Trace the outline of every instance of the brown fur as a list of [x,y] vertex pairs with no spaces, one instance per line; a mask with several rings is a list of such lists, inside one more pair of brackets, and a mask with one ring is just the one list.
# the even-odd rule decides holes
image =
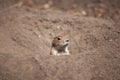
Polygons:
[[57,36],[53,39],[51,48],[50,55],[69,55],[68,46],[70,41],[66,35],[59,35],[61,36]]

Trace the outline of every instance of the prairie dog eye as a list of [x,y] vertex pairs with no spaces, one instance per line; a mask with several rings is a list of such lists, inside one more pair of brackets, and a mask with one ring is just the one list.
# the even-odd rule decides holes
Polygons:
[[62,39],[58,37],[57,40],[61,40]]

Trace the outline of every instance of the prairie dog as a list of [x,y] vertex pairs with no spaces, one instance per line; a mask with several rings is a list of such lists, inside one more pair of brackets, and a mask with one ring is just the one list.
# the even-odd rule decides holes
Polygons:
[[53,39],[51,48],[50,55],[69,55],[68,44],[69,46],[70,41],[66,35],[59,35],[61,36],[57,36]]

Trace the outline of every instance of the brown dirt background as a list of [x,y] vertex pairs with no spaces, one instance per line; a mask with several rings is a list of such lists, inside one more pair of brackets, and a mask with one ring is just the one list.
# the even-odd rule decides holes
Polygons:
[[[22,0],[0,0],[0,80],[120,80],[120,9],[119,0],[80,0],[35,0],[31,2],[31,0],[26,1]],[[52,38],[61,33],[67,33],[71,41],[69,48],[71,55],[69,56],[51,56],[49,55]],[[101,8],[103,12],[101,14]]]

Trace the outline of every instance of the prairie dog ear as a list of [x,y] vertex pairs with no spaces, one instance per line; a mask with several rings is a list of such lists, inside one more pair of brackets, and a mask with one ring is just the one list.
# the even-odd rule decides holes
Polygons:
[[59,41],[67,39],[69,40],[69,39],[68,35],[59,35],[57,36],[53,39]]

